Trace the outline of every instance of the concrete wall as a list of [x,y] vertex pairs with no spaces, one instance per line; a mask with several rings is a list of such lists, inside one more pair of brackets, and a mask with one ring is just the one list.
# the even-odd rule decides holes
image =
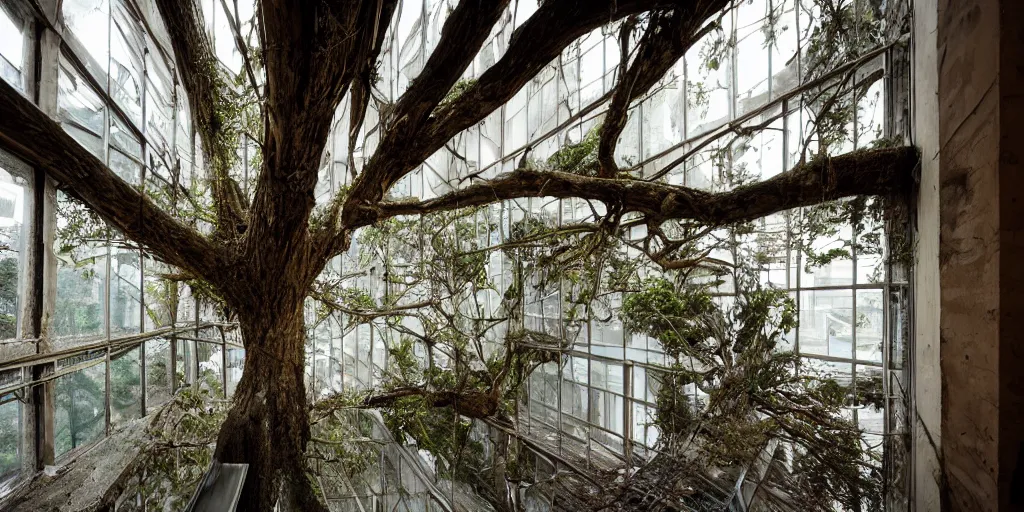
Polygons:
[[[943,509],[957,511],[1024,510],[1023,502],[1011,503],[1012,482],[1018,466],[1024,432],[1020,374],[1024,369],[1020,322],[1024,305],[1021,286],[1024,261],[1022,180],[1018,155],[1024,148],[1024,112],[1021,108],[1021,22],[1020,0],[939,0],[936,37],[938,61],[939,249],[941,365],[942,378],[941,433],[945,487],[941,489]],[[921,402],[918,410],[929,413]]]
[[921,148],[922,164],[916,211],[916,244],[913,280],[914,316],[912,401],[915,413],[910,417],[912,436],[912,510],[935,511],[940,509],[941,389],[939,328],[939,176],[938,61],[936,38],[938,18],[938,0],[914,0],[913,53],[913,143]]

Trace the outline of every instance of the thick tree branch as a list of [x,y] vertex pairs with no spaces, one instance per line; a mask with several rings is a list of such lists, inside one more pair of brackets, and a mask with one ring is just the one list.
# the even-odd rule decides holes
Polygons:
[[201,8],[195,0],[156,0],[157,7],[171,37],[178,72],[187,95],[193,122],[193,128],[200,141],[205,160],[210,166],[210,181],[218,222],[217,228],[219,234],[230,238],[246,229],[248,205],[239,185],[230,175],[230,168],[236,156],[235,150],[239,143],[237,130],[233,130],[224,115],[227,87],[222,77],[212,44],[206,32]]
[[492,417],[498,412],[498,393],[493,389],[489,392],[484,392],[471,390],[457,391],[429,391],[420,387],[404,387],[383,393],[369,396],[362,402],[362,407],[369,408],[378,408],[391,406],[399,399],[415,396],[422,397],[431,407],[446,407],[450,406],[458,413],[466,417],[481,419]]
[[[627,122],[629,107],[633,100],[644,94],[659,81],[686,52],[696,42],[715,24],[710,24],[703,29],[698,28],[704,20],[727,5],[728,0],[709,0],[694,3],[691,9],[652,13],[647,28],[639,43],[635,57],[625,70],[620,72],[618,81],[613,91],[608,113],[602,126],[598,154],[601,177],[615,177],[619,168],[613,159],[618,140]],[[625,30],[628,25],[623,28],[620,45],[625,56],[631,30]],[[620,66],[627,66],[627,61],[624,57]]]
[[[388,30],[397,0],[381,0],[370,2],[312,2],[298,4],[281,0],[265,0],[259,6],[265,29],[266,114],[263,169],[257,182],[249,228],[242,245],[253,275],[295,275],[298,286],[289,293],[305,295],[305,288],[319,271],[322,263],[310,245],[307,223],[314,204],[313,193],[335,110],[355,77],[373,60],[382,33]],[[277,291],[262,288],[250,290],[255,299]]]
[[919,159],[916,147],[901,147],[873,150],[863,150],[831,158],[819,158],[763,181],[717,194],[686,187],[628,179],[608,179],[551,171],[518,170],[427,201],[407,201],[385,202],[375,207],[362,208],[353,226],[364,226],[393,216],[425,214],[493,203],[503,200],[527,197],[574,197],[597,200],[609,205],[621,206],[623,212],[639,212],[654,220],[691,219],[707,224],[727,224],[754,220],[777,212],[850,196],[865,195],[885,195],[908,190]]
[[420,130],[385,138],[348,194],[342,213],[342,229],[355,225],[362,209],[381,200],[392,185],[440,148],[455,135],[478,122],[505,103],[577,38],[596,28],[627,16],[652,9],[684,6],[691,3],[685,0],[566,0],[544,2],[534,14],[513,33],[509,47],[500,60],[487,70],[457,98],[431,116]]
[[218,285],[226,263],[222,248],[212,243],[196,231],[182,224],[155,205],[136,189],[118,177],[99,160],[80,145],[58,125],[5,81],[0,80],[0,143],[33,166],[44,170],[66,190],[86,203],[95,211],[130,238],[140,243],[168,263]]
[[[389,114],[387,119],[382,119],[382,124],[386,128],[380,147],[403,148],[411,141],[420,140],[432,113],[452,89],[490,34],[493,27],[507,7],[510,0],[462,0],[446,20],[436,48],[430,55],[421,73],[415,78]],[[369,173],[372,179],[390,165],[392,160],[400,157],[398,153],[378,150],[367,164],[364,174]],[[354,89],[351,130],[358,130],[357,120],[361,123],[369,97],[369,89]],[[335,221],[341,209],[343,197],[338,197],[332,204],[328,214],[329,221],[324,227],[323,239],[333,239]],[[356,177],[355,187],[360,187],[368,178]],[[353,131],[349,133],[350,152],[355,140]]]
[[[374,42],[368,56],[362,62],[350,89],[351,104],[348,147],[348,167],[351,175],[354,179],[357,172],[354,159],[355,146],[358,140],[359,131],[362,127],[369,103],[372,97],[374,82],[378,79],[377,72],[377,60],[387,34],[387,30],[377,30],[373,37]],[[381,16],[386,13],[380,12]],[[401,7],[396,5],[396,9]]]
[[422,70],[399,100],[393,113],[393,122],[381,144],[387,144],[392,140],[402,140],[414,137],[427,117],[450,91],[486,40],[496,22],[509,4],[509,0],[461,0],[445,21],[441,37]]

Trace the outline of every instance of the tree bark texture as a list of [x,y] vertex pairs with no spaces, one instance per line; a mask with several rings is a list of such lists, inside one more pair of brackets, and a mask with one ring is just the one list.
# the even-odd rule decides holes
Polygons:
[[222,284],[217,278],[227,263],[224,253],[220,246],[213,244],[197,231],[183,224],[156,206],[153,202],[115,174],[30,101],[5,81],[0,80],[0,143],[34,167],[41,168],[58,182],[58,186],[89,205],[94,211],[130,238],[146,246],[165,261],[195,275],[207,278],[216,285]]
[[254,308],[240,310],[240,323],[246,346],[245,370],[235,393],[234,404],[218,436],[215,460],[226,463],[248,463],[249,468],[238,508],[239,512],[273,510],[276,503],[284,510],[326,510],[313,491],[305,461],[305,449],[310,437],[309,418],[304,381],[304,353],[305,331],[302,312],[302,302],[298,302],[287,308],[276,309]]
[[768,179],[717,193],[681,186],[635,179],[609,179],[562,172],[521,169],[429,200],[382,202],[372,207],[364,207],[353,221],[356,225],[371,225],[379,220],[401,215],[414,215],[490,204],[496,201],[528,197],[589,198],[611,205],[621,206],[623,212],[638,212],[653,220],[688,219],[719,225],[750,221],[785,210],[857,195],[888,195],[906,190],[912,183],[912,172],[920,158],[915,147],[897,147],[819,158]]

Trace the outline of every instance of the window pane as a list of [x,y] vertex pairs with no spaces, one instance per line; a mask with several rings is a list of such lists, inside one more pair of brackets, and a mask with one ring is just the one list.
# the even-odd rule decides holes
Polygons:
[[852,291],[848,290],[823,290],[800,292],[799,353],[808,354],[826,355],[848,358],[852,357]]
[[58,82],[58,119],[64,129],[88,150],[99,158],[103,158],[103,142],[105,106],[98,94],[86,83],[80,73],[64,59],[61,58]]
[[107,266],[106,227],[99,219],[82,205],[59,192],[57,208],[57,281],[56,300],[51,328],[54,336],[74,336],[90,339],[105,335],[104,306],[106,301],[105,284]]
[[111,336],[140,333],[142,300],[140,287],[141,281],[140,259],[138,251],[112,246],[110,260],[111,271],[110,294],[110,326]]
[[141,183],[142,164],[141,159],[141,147],[137,140],[123,125],[120,121],[116,121],[113,115],[110,134],[112,144],[109,153],[109,166],[112,171],[129,184],[137,185]]
[[199,382],[200,388],[209,391],[211,395],[219,397],[223,395],[222,367],[223,365],[221,345],[211,343],[197,342],[198,358]]
[[856,290],[857,322],[856,320],[857,351],[856,358],[865,361],[871,361],[881,363],[882,359],[883,337],[883,321],[884,315],[883,290]]
[[141,89],[142,85],[144,51],[145,45],[141,24],[134,16],[124,0],[116,0],[113,5],[110,41],[110,55],[109,74],[110,94],[121,108],[127,113],[131,121],[137,126],[142,126]]
[[138,346],[124,353],[111,358],[110,396],[111,404],[111,425],[117,425],[129,420],[141,417],[141,398],[142,394],[141,377],[141,367]]
[[24,30],[26,26],[20,18],[10,13],[0,5],[0,77],[18,89],[24,91],[24,79],[25,43],[26,39]]
[[146,255],[144,263],[145,268],[144,275],[145,282],[144,287],[144,301],[146,310],[145,323],[145,331],[151,331],[163,327],[171,325],[172,321],[173,301],[175,284],[160,277],[161,274],[170,273],[170,267]]
[[175,356],[175,384],[174,389],[176,390],[195,382],[196,369],[195,366],[195,342],[190,340],[177,340],[177,348]]
[[29,182],[23,175],[28,169],[22,169],[14,160],[8,161],[4,154],[0,154],[0,339],[16,338],[20,314],[21,278],[28,239],[29,220],[31,215],[30,194],[28,194]]
[[55,452],[58,457],[73,449],[90,443],[102,437],[105,432],[105,363],[99,363],[84,369],[57,378],[55,388],[55,416],[54,420]]
[[857,411],[858,427],[864,431],[863,440],[866,448],[880,456],[882,451],[882,441],[884,433],[884,410],[885,403],[883,391],[883,372],[880,367],[858,366],[856,375]]
[[91,57],[92,63],[88,63],[90,67],[95,66],[97,71],[106,74],[108,62],[109,48],[109,0],[65,0],[62,4],[62,13],[65,24],[72,34],[84,48],[88,54],[81,57],[87,58]]
[[229,397],[234,395],[235,390],[241,378],[244,367],[245,359],[245,350],[240,348],[228,348],[227,359],[227,394]]
[[152,409],[166,402],[170,396],[170,381],[169,374],[170,352],[170,343],[164,339],[153,339],[147,341],[145,346],[146,352],[145,362],[146,366],[146,385],[147,407]]
[[3,495],[4,483],[17,475],[21,466],[21,411],[20,402],[12,394],[0,398],[0,495]]
[[174,111],[172,75],[159,53],[147,55],[146,121],[145,127],[146,141],[149,147],[147,190],[150,190],[150,197],[163,209],[173,212],[172,197],[167,186],[173,181],[171,169],[174,165],[174,157],[172,148],[174,132]]

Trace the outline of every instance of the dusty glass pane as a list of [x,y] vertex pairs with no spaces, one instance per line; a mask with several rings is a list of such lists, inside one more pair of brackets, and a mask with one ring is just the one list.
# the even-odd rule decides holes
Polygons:
[[174,366],[175,370],[174,377],[174,389],[176,390],[196,382],[196,363],[195,342],[191,340],[179,340],[177,342]]
[[109,91],[114,100],[129,117],[130,121],[136,126],[142,126],[142,93],[145,41],[141,24],[126,0],[115,0],[112,7],[112,16],[110,34]]
[[120,334],[132,334],[140,332],[140,326],[142,310],[142,294],[140,288],[142,279],[139,252],[135,250],[123,248],[115,246],[111,248],[110,264],[111,268],[110,297],[110,328],[111,336],[116,336]]
[[26,42],[25,25],[21,19],[9,12],[5,6],[0,6],[0,77],[18,89],[23,90],[25,86],[24,81],[25,50]]
[[80,73],[63,57],[60,62],[58,81],[58,119],[64,129],[81,144],[98,158],[103,158],[103,148],[104,120],[106,113],[106,107],[98,94],[86,82]]
[[209,391],[211,395],[219,397],[223,396],[224,388],[222,379],[223,371],[222,347],[218,344],[202,342],[196,342],[199,363],[198,368],[198,380],[200,388]]
[[884,432],[885,403],[883,391],[883,373],[882,368],[862,365],[857,367],[856,372],[857,413],[858,427],[864,431],[863,441],[866,448],[880,456],[882,452],[882,443]]
[[145,342],[146,386],[147,408],[155,408],[169,400],[171,390],[170,369],[170,345],[167,340],[159,338],[149,340]]
[[821,290],[800,292],[799,353],[825,355],[848,358],[852,357],[853,328],[852,307],[853,298],[851,290]]
[[3,491],[5,481],[16,477],[21,467],[21,404],[13,395],[0,396],[0,492]]
[[863,361],[882,362],[882,355],[884,330],[883,329],[884,316],[883,291],[879,290],[856,290],[856,299],[857,318],[856,325],[857,347],[856,359]]
[[852,227],[847,224],[839,226],[836,230],[807,241],[808,247],[803,255],[805,263],[801,269],[800,286],[804,288],[822,286],[848,286],[853,284],[854,274],[854,267],[851,253],[853,232]]
[[242,376],[245,360],[245,350],[240,348],[228,348],[227,357],[227,396],[232,397]]
[[59,194],[58,199],[57,238],[57,272],[56,299],[51,329],[55,336],[72,336],[91,339],[105,335],[105,304],[107,300],[104,287],[107,271],[107,251],[105,226],[71,199]]
[[85,49],[88,55],[82,56],[92,60],[98,71],[105,75],[107,71],[109,51],[109,0],[67,0],[62,3],[62,12],[65,25]]
[[737,114],[743,114],[763,105],[768,100],[770,69],[775,64],[765,54],[767,23],[765,6],[759,2],[743,2],[734,11],[736,18],[736,29],[735,56],[737,69],[736,78],[736,106]]
[[144,259],[144,278],[143,290],[145,310],[145,330],[149,331],[172,324],[173,295],[172,295],[175,284],[170,281],[161,278],[160,274],[170,273],[170,268],[164,264],[146,255]]
[[27,244],[29,240],[29,223],[31,216],[29,180],[22,176],[28,170],[17,168],[15,162],[5,163],[7,158],[0,158],[0,339],[9,339],[17,337],[22,289],[22,275]]
[[90,443],[102,437],[105,433],[105,412],[106,408],[105,375],[106,364],[100,363],[60,377],[56,380],[54,400],[55,404],[54,432],[55,442],[55,453],[58,457],[73,449]]
[[111,425],[117,425],[142,416],[141,405],[142,393],[140,352],[139,348],[135,347],[120,354],[111,356],[110,371],[110,389]]

